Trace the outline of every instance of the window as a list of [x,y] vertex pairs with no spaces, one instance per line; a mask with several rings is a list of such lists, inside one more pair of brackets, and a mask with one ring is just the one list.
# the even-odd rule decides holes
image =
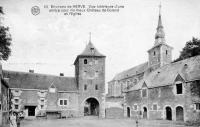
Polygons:
[[14,105],[14,107],[17,111],[19,107],[19,105]]
[[18,91],[20,90],[15,90],[16,93],[20,92]]
[[44,103],[44,99],[40,99],[41,103]]
[[19,101],[19,99],[14,99],[15,103],[18,103]]
[[176,90],[177,94],[182,94],[183,92],[182,83],[178,84],[176,84]]
[[137,110],[137,105],[134,105],[133,108],[135,110]]
[[84,59],[84,64],[87,64],[87,59]]
[[155,50],[153,53],[154,57],[156,54]]
[[98,77],[98,71],[95,72],[95,77]]
[[166,49],[166,55],[168,55],[168,51]]
[[60,105],[63,105],[63,100],[60,100]]
[[67,106],[67,99],[60,99],[59,104],[61,106]]
[[67,105],[67,100],[64,100],[64,105]]
[[98,90],[98,85],[96,83],[95,88],[95,90]]
[[153,110],[157,110],[157,104],[153,104]]
[[147,97],[147,89],[142,89],[142,97]]
[[56,89],[54,88],[49,88],[49,92],[51,93],[55,93],[56,91]]
[[44,109],[44,105],[40,105],[41,109]]
[[195,110],[199,110],[200,112],[200,103],[195,103]]
[[84,88],[84,90],[87,90],[87,85],[85,83]]

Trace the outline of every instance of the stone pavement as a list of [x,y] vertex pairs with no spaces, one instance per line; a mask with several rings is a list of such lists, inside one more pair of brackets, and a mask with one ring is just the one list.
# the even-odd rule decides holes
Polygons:
[[[33,119],[23,120],[21,123],[21,127],[137,127],[136,124],[135,120],[131,119],[101,119],[95,118],[91,119],[86,117],[87,118],[79,118],[61,119]],[[184,123],[180,122],[176,122],[163,120],[139,120],[139,122],[138,127],[185,127]]]

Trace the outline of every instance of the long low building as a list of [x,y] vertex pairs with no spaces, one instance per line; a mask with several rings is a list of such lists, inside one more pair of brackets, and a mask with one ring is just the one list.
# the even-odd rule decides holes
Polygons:
[[60,117],[78,117],[91,115],[98,116],[104,118],[105,116],[105,56],[100,53],[93,45],[90,40],[85,49],[81,54],[77,56],[74,63],[75,67],[75,77],[66,77],[62,73],[58,76],[54,75],[42,74],[34,73],[34,70],[30,70],[29,72],[21,72],[15,71],[3,70],[3,77],[8,79],[9,84],[11,92],[11,109],[14,111],[19,112],[23,111],[25,113],[25,117],[35,116]]

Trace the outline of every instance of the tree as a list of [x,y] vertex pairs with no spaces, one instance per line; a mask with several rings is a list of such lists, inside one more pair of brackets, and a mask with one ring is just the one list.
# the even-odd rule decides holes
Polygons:
[[[8,60],[9,56],[11,55],[11,51],[10,47],[12,39],[10,34],[9,33],[9,27],[7,27],[3,26],[1,22],[0,23],[0,52],[2,56],[1,56],[3,60],[6,60],[4,61]],[[3,9],[4,8],[0,7],[0,17],[4,14]]]
[[187,42],[186,42],[185,46],[180,53],[179,59],[178,57],[176,60],[173,61],[175,62],[185,59],[198,55],[200,55],[200,39],[196,38],[193,37],[192,40],[191,40]]

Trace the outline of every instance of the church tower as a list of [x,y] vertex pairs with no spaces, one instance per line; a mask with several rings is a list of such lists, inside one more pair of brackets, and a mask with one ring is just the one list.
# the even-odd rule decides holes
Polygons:
[[171,62],[172,60],[172,50],[173,48],[166,43],[165,37],[164,28],[162,24],[161,13],[161,5],[159,5],[159,14],[158,25],[156,31],[157,29],[155,36],[155,42],[153,47],[149,50],[148,49],[149,60],[148,65],[150,69],[156,69],[162,66]]
[[94,46],[91,41],[91,33],[90,36],[89,42],[86,46],[83,52],[79,55],[77,57],[74,63],[75,67],[75,75],[77,83],[78,92],[79,92],[78,98],[79,104],[79,112],[80,116],[98,116],[104,118],[105,116],[105,56],[98,51]]

